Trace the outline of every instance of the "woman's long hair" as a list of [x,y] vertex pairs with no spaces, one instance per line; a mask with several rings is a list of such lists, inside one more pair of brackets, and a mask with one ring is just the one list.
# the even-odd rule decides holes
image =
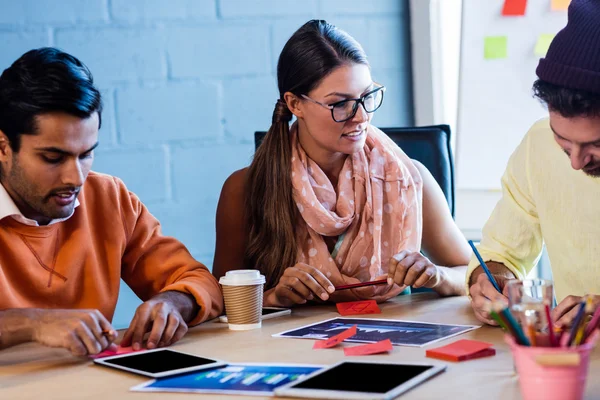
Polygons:
[[245,200],[245,213],[249,236],[245,254],[245,266],[260,270],[266,277],[266,289],[276,286],[284,270],[297,262],[297,243],[295,228],[298,221],[298,212],[293,200],[291,173],[291,161],[292,153],[289,124],[293,116],[283,99],[286,92],[290,92],[298,96],[309,93],[313,89],[329,74],[339,66],[354,63],[368,65],[366,54],[358,42],[345,32],[322,20],[311,20],[298,29],[287,42],[280,55],[277,67],[278,86],[280,97],[276,104],[272,119],[272,124],[256,153],[246,175]]

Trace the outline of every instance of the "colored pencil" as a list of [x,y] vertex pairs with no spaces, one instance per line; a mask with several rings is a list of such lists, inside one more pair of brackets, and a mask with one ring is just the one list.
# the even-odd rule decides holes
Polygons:
[[334,287],[336,291],[341,290],[368,286],[377,285],[388,284],[387,279],[382,279],[382,280],[363,282],[357,283],[338,286]]
[[585,300],[580,303],[579,309],[574,320],[573,325],[570,332],[569,340],[567,343],[567,347],[572,346],[570,345],[575,345],[575,339],[581,323],[583,322],[583,318],[585,314],[585,308],[586,302]]
[[588,338],[595,329],[597,329],[600,322],[600,306],[596,308],[596,309],[591,320],[586,329],[585,335],[585,339],[584,340]]
[[499,302],[495,302],[493,305],[494,311],[504,318],[509,329],[513,334],[517,343],[526,346],[531,346],[530,342],[524,333],[519,323],[515,320],[510,311],[503,303]]
[[495,288],[499,293],[502,293],[502,291],[485,263],[482,258],[475,246],[472,240],[469,240],[469,243],[482,268],[486,274],[489,280]]
[[550,311],[550,307],[547,303],[545,306],[545,312],[547,320],[549,335],[550,346],[554,347],[557,346],[556,338],[554,332],[552,320]]

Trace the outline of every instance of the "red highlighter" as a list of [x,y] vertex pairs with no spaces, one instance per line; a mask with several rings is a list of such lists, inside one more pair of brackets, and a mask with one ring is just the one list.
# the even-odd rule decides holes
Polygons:
[[383,280],[371,281],[363,282],[345,285],[337,286],[335,287],[335,291],[355,288],[368,286],[377,285],[388,284],[387,279],[381,279]]

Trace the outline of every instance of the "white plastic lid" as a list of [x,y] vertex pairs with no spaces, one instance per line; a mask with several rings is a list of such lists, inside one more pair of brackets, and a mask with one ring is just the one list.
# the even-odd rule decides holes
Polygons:
[[225,276],[221,277],[219,281],[220,285],[235,286],[256,285],[265,283],[265,278],[258,270],[248,269],[243,270],[236,270],[228,271]]

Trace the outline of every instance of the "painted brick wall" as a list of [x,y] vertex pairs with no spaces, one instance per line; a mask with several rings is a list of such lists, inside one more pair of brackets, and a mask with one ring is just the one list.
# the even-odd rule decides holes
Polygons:
[[[374,119],[378,126],[404,126],[412,124],[409,23],[407,0],[63,0],[0,0],[0,71],[26,51],[40,46],[56,46],[76,56],[89,66],[104,96],[105,114],[94,170],[120,176],[131,190],[136,192],[163,224],[164,232],[182,240],[196,258],[211,267],[214,248],[214,215],[222,183],[231,172],[248,165],[253,153],[253,131],[267,129],[277,96],[275,73],[277,58],[284,44],[294,30],[311,18],[322,18],[346,30],[364,46],[372,65],[374,79],[388,86],[385,103]],[[126,326],[139,300],[124,287],[114,322],[117,327]]]

